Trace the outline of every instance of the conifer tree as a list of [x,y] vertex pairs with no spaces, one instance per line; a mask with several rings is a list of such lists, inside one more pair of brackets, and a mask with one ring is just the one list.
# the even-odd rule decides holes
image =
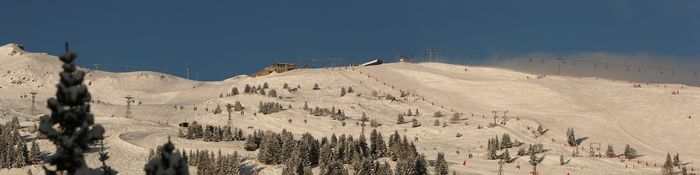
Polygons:
[[244,147],[246,151],[254,151],[258,149],[259,147],[255,140],[257,140],[252,136],[254,135],[249,134],[246,140]]
[[447,175],[449,172],[447,163],[444,156],[444,153],[440,152],[441,153],[438,153],[435,165],[435,171],[437,175]]
[[405,123],[405,120],[403,115],[401,114],[398,115],[397,124],[401,124]]
[[108,160],[109,159],[108,152],[107,153],[104,147],[104,140],[100,140],[100,146],[99,159],[102,164],[102,165],[100,168],[103,173],[103,175],[115,175],[118,173],[117,171],[112,169],[111,167],[106,164],[106,160]]
[[249,94],[251,93],[252,89],[250,85],[246,84],[244,88],[244,93]]
[[188,175],[189,173],[187,163],[180,155],[172,153],[175,148],[168,136],[168,141],[161,148],[162,150],[160,155],[151,160],[146,164],[144,169],[147,175]]
[[14,151],[15,155],[13,165],[14,168],[20,168],[26,165],[27,160],[23,148],[26,150],[26,145],[25,147],[23,143],[22,145],[17,145],[17,149],[18,150]]
[[574,132],[574,129],[573,128],[569,128],[567,131],[567,142],[569,145],[570,146],[577,146],[576,140]]
[[627,144],[624,151],[623,155],[626,157],[624,158],[631,159],[635,158],[637,154],[635,149],[631,148],[632,147],[628,144]]
[[530,154],[530,157],[529,164],[533,166],[533,173],[538,174],[537,169],[537,165],[538,165],[544,160],[544,156],[540,158],[538,158],[534,152]]
[[392,172],[390,164],[388,162],[384,162],[380,167],[376,175],[392,175]]
[[428,175],[427,164],[425,160],[424,155],[419,155],[418,157],[417,155],[413,164],[412,170],[410,174],[413,175]]
[[83,83],[85,72],[78,70],[74,62],[78,54],[70,52],[66,43],[66,52],[59,58],[63,63],[63,70],[60,74],[60,80],[57,86],[56,98],[47,99],[48,107],[51,111],[50,117],[43,118],[40,123],[39,131],[55,144],[57,148],[54,154],[50,155],[47,161],[49,164],[55,166],[56,170],[48,170],[45,166],[46,174],[54,174],[57,172],[66,172],[69,174],[86,173],[90,170],[85,163],[84,157],[82,153],[88,149],[88,145],[93,142],[104,138],[104,128],[100,125],[94,123],[94,117],[90,112],[90,105],[91,97],[87,87]]
[[35,165],[41,164],[41,153],[39,145],[34,141],[33,141],[31,145],[31,147],[29,153],[29,160],[31,163],[32,164],[37,164]]
[[610,143],[607,147],[606,152],[606,157],[615,157],[616,155],[614,151],[613,147]]
[[271,89],[269,92],[269,96],[275,98],[277,97],[277,94],[275,89]]
[[673,158],[673,166],[677,166],[678,168],[681,164],[681,162],[679,158],[679,154],[677,153]]
[[234,96],[239,95],[239,89],[238,91],[237,87],[233,87],[232,90],[231,94]]
[[505,133],[504,133],[502,137],[501,144],[501,148],[510,148],[514,145],[513,144],[511,141],[509,134]]
[[672,175],[674,174],[672,161],[671,158],[670,154],[667,154],[667,157],[662,169],[662,175]]
[[413,118],[412,121],[412,127],[415,127],[413,128],[418,127],[422,125],[418,122],[418,120],[414,118]]
[[346,95],[346,91],[345,87],[341,87],[340,96],[342,97]]

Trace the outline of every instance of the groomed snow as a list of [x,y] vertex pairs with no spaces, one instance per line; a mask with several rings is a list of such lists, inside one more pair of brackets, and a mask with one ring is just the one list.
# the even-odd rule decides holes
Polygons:
[[[386,138],[396,130],[412,139],[417,139],[416,145],[429,161],[435,159],[437,152],[445,152],[450,168],[461,174],[494,174],[498,168],[497,161],[485,160],[484,156],[487,138],[509,132],[512,138],[529,143],[543,143],[548,150],[546,159],[538,168],[541,174],[658,174],[668,152],[679,153],[683,162],[700,162],[700,120],[700,88],[674,84],[663,85],[651,84],[636,88],[628,82],[591,78],[549,76],[539,79],[535,75],[488,67],[473,67],[436,63],[391,63],[377,66],[333,69],[304,69],[261,77],[240,76],[222,81],[210,82],[193,81],[155,72],[139,72],[117,73],[90,70],[85,82],[97,103],[92,106],[97,122],[106,126],[111,159],[107,162],[122,174],[142,174],[148,150],[164,143],[167,136],[172,136],[177,149],[206,149],[228,153],[236,151],[245,156],[255,157],[255,153],[244,151],[241,142],[221,142],[215,143],[177,139],[177,124],[184,121],[197,121],[204,124],[226,125],[226,112],[216,115],[204,109],[213,110],[216,106],[239,101],[246,107],[244,115],[232,113],[233,126],[244,129],[247,134],[257,129],[279,131],[286,129],[298,135],[308,132],[319,138],[335,133],[359,135],[361,128],[355,124],[363,112],[384,125],[377,128]],[[37,107],[41,113],[47,113],[45,100],[54,95],[61,64],[57,57],[40,53],[9,54],[18,47],[12,45],[0,46],[0,122],[5,122],[16,116],[23,120],[22,126],[32,126],[37,116],[30,115],[31,98],[20,98],[32,91],[37,92]],[[657,163],[656,168],[634,162],[621,162],[617,159],[588,158],[588,144],[600,141],[604,153],[607,144],[613,144],[616,153],[622,153],[625,144],[629,144],[641,154],[640,162]],[[330,118],[312,116],[302,109],[305,100],[311,106],[342,108],[350,118],[345,127]],[[564,145],[567,128],[574,128],[578,137],[589,137],[583,144],[582,157],[573,158],[569,165],[559,166],[559,154],[569,159],[573,148]],[[267,81],[282,99],[256,95],[225,96],[234,86],[242,92],[245,84],[260,85]],[[294,108],[270,115],[252,115],[260,102],[278,102],[287,107],[290,103]],[[397,114],[417,109],[422,113],[417,118],[422,124],[421,128],[411,128],[410,124],[396,125]],[[433,126],[435,110],[447,115],[438,119],[449,123],[450,109],[462,113],[467,120],[444,127]],[[476,129],[492,121],[492,111],[507,111],[511,119],[504,127]],[[526,174],[531,170],[526,157],[521,157],[516,163],[504,165],[505,174]],[[373,91],[398,97],[400,89],[418,94],[393,102],[371,96]],[[261,174],[280,174],[282,167],[262,165],[250,160],[245,163],[262,169]],[[125,119],[126,102],[124,96],[134,96],[137,103],[132,106],[134,119]],[[542,137],[534,138],[527,127],[537,128],[538,123],[551,130]],[[0,174],[26,174],[26,168],[0,170]],[[87,158],[92,167],[98,167],[97,155],[91,152]],[[340,97],[340,87],[352,87],[355,93]],[[281,88],[285,82],[291,87],[302,86],[298,92],[291,93]],[[47,140],[41,140],[42,150],[50,151],[54,149]],[[316,82],[322,90],[310,90]],[[40,167],[34,166],[32,172],[41,172]],[[673,90],[679,90],[679,95],[670,95]],[[466,157],[470,153],[476,157],[470,159]],[[510,149],[512,156],[518,149]],[[184,111],[174,106],[184,106]],[[521,169],[514,168],[519,162]],[[466,159],[467,166],[462,165]]]

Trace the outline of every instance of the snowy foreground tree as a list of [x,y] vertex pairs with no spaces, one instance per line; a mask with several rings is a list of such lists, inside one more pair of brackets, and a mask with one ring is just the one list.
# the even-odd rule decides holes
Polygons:
[[100,170],[91,169],[86,165],[83,154],[89,148],[89,144],[103,139],[105,131],[101,125],[94,123],[94,117],[90,112],[90,106],[91,96],[87,88],[83,83],[85,72],[79,71],[74,63],[77,54],[70,52],[66,43],[66,52],[59,58],[63,63],[63,71],[59,73],[60,77],[60,81],[57,86],[56,98],[51,98],[47,101],[48,107],[51,111],[50,117],[44,117],[40,122],[40,126],[39,131],[47,137],[52,142],[56,145],[56,152],[49,157],[47,161],[50,165],[55,166],[55,170],[50,170],[45,165],[44,168],[47,174],[67,173],[69,174],[96,174]]
[[169,136],[167,142],[161,148],[160,155],[151,160],[146,164],[144,169],[147,175],[189,175],[188,165],[185,159],[184,159],[178,154],[174,154],[173,151],[175,148],[171,142]]

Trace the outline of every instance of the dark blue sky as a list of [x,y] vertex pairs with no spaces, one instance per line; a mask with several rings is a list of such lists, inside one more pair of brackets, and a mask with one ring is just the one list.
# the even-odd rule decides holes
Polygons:
[[[413,57],[422,58],[427,47],[440,48],[447,53],[444,57],[458,57],[470,52],[512,54],[545,53],[558,54],[572,54],[586,52],[607,52],[621,54],[636,54],[641,53],[694,59],[700,57],[700,0],[593,0],[579,1],[557,0],[546,1],[498,0],[472,1],[355,0],[347,1],[324,0],[312,1],[278,1],[274,0],[238,1],[73,1],[66,3],[46,0],[0,1],[3,17],[0,21],[0,42],[20,42],[27,50],[61,54],[63,41],[68,41],[80,55],[78,62],[85,67],[99,62],[108,70],[124,70],[124,67],[108,65],[150,66],[163,72],[166,65],[169,73],[184,76],[184,67],[191,67],[200,73],[199,80],[216,80],[236,74],[253,73],[272,61],[296,62],[298,58],[316,58],[327,61],[328,57],[342,57],[346,63],[357,62],[375,57],[395,59],[397,51],[402,51]],[[130,67],[142,70],[146,67]]]

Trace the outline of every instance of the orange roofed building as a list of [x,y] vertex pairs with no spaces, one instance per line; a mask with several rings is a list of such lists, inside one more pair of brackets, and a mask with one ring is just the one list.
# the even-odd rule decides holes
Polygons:
[[268,66],[262,70],[256,73],[255,74],[256,78],[258,76],[263,76],[271,74],[273,72],[281,73],[284,72],[290,71],[295,69],[295,65],[294,64],[286,63],[282,63],[278,62]]

